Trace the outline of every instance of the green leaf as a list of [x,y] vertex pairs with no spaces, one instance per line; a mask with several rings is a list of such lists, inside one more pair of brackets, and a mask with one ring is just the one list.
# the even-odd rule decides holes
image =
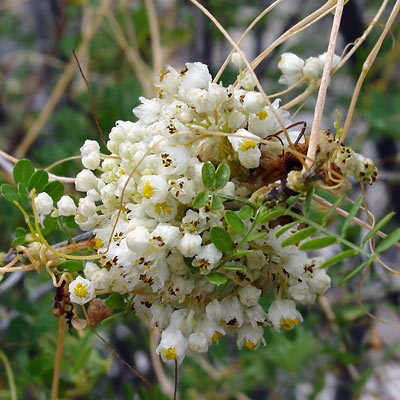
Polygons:
[[70,272],[77,272],[83,270],[83,264],[81,261],[73,260],[69,260],[62,262],[58,265],[57,269],[60,271],[67,270]]
[[239,217],[243,220],[249,220],[253,215],[253,208],[248,205],[244,205],[239,211]]
[[281,246],[284,247],[295,244],[309,237],[315,233],[316,232],[316,228],[312,227],[307,227],[296,232],[292,235],[287,238],[282,242]]
[[324,237],[319,237],[311,239],[301,244],[299,247],[300,250],[315,250],[330,246],[336,242],[336,238],[331,236],[322,236]]
[[27,206],[30,205],[30,198],[28,197],[26,188],[22,183],[18,183],[18,185],[17,190],[20,197],[20,202],[25,205]]
[[48,174],[45,170],[41,169],[39,169],[32,175],[28,183],[28,189],[31,190],[34,188],[36,189],[36,193],[41,193],[48,182]]
[[16,238],[11,242],[11,246],[15,246],[22,245],[25,243],[25,236],[21,236]]
[[379,254],[398,242],[400,239],[400,228],[398,228],[392,232],[384,239],[380,242],[376,248],[375,253]]
[[395,212],[391,212],[385,216],[375,224],[374,228],[363,238],[361,246],[362,247],[366,244],[369,239],[379,231],[382,227],[388,223],[391,218],[395,215]]
[[244,250],[240,252],[237,252],[233,253],[232,257],[241,257],[252,253],[256,250]]
[[196,208],[201,208],[208,204],[209,198],[208,194],[204,191],[200,191],[195,197],[193,201],[193,206]]
[[223,268],[227,270],[231,270],[236,271],[236,270],[241,271],[245,271],[246,269],[246,268],[242,266],[237,266],[233,265],[231,266],[224,266]]
[[75,220],[73,215],[72,215],[64,218],[64,224],[69,228],[74,229],[78,228],[78,224],[76,224]]
[[232,230],[238,233],[239,233],[243,232],[245,228],[244,224],[237,214],[234,211],[230,210],[226,210],[224,216],[225,220]]
[[321,264],[319,268],[325,268],[331,265],[333,265],[345,259],[353,256],[359,253],[357,251],[353,249],[349,249],[349,250],[344,251],[332,257],[327,260],[322,264]]
[[105,305],[113,309],[117,309],[124,308],[125,302],[125,301],[122,295],[118,293],[111,293],[105,301]]
[[223,202],[221,198],[214,194],[212,196],[211,209],[213,210],[217,210],[222,208],[223,204]]
[[268,234],[268,232],[264,231],[262,232],[258,232],[258,233],[251,236],[246,239],[247,242],[250,242],[258,239]]
[[26,234],[26,230],[24,228],[20,227],[16,228],[15,232],[15,236],[18,237],[24,237]]
[[218,286],[222,285],[226,283],[228,279],[226,276],[221,273],[217,272],[213,272],[208,275],[207,274],[208,281]]
[[51,215],[47,215],[44,217],[43,224],[44,228],[40,230],[42,231],[43,236],[47,236],[59,228],[58,224],[57,219],[50,216]]
[[218,191],[219,190],[225,187],[229,180],[230,176],[230,169],[228,165],[224,163],[220,163],[217,168],[215,178],[215,187]]
[[364,199],[364,196],[360,196],[360,197],[353,205],[350,210],[348,215],[345,220],[342,227],[341,232],[341,233],[343,237],[346,233],[355,216],[356,216],[362,203]]
[[289,230],[293,227],[299,224],[299,222],[298,221],[294,221],[290,223],[275,229],[274,232],[275,237],[278,238],[284,233]]
[[194,257],[183,257],[185,265],[192,269],[194,268],[192,262],[193,264]]
[[346,196],[344,195],[343,195],[334,202],[331,207],[324,216],[321,221],[321,225],[325,225],[328,221],[331,216],[339,205],[345,200]]
[[304,208],[304,213],[307,217],[309,209],[311,204],[313,193],[314,195],[315,187],[315,182],[310,188],[307,193],[306,196]]
[[20,200],[20,197],[16,188],[13,186],[9,184],[3,184],[0,188],[1,193],[3,197],[7,200],[11,202]]
[[343,285],[346,282],[354,276],[364,268],[370,261],[371,260],[367,260],[355,268],[339,282],[339,286]]
[[277,210],[275,210],[271,212],[267,212],[262,214],[259,218],[257,222],[261,224],[269,221],[274,220],[281,216],[285,214],[285,210],[281,209]]
[[219,250],[223,252],[228,252],[232,251],[234,243],[228,232],[223,228],[221,227],[215,226],[210,229],[210,238],[212,242],[217,248]]
[[214,166],[211,162],[207,162],[203,164],[202,169],[202,179],[203,183],[206,188],[210,188],[214,185],[215,181],[215,170]]
[[18,161],[15,165],[13,170],[13,174],[14,180],[16,184],[20,183],[25,187],[27,187],[29,181],[35,170],[33,163],[30,160],[24,159]]
[[52,198],[54,202],[58,202],[62,196],[64,191],[64,187],[62,183],[59,181],[53,181],[48,183],[47,183],[43,189],[43,193],[44,192],[48,193],[51,198]]

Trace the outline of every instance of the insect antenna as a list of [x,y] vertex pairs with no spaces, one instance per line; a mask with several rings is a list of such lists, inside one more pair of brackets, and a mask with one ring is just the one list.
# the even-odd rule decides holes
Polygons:
[[103,132],[101,128],[98,120],[96,111],[92,94],[89,84],[84,74],[76,54],[74,50],[73,49],[73,54],[78,66],[81,75],[86,85],[90,99],[92,110],[96,125],[100,134],[101,140],[105,147],[107,147]]

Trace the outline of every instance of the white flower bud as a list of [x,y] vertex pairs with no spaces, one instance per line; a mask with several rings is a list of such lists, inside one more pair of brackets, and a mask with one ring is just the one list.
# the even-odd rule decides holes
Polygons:
[[36,210],[38,214],[47,215],[51,213],[53,206],[53,200],[47,193],[43,192],[38,194],[40,195],[35,196],[34,202],[35,204]]
[[86,192],[91,189],[97,189],[98,183],[97,179],[93,172],[87,169],[83,170],[77,174],[75,182],[75,186],[77,191]]
[[85,197],[80,199],[79,200],[78,212],[87,217],[92,217],[96,212],[96,206],[93,200],[89,198]]
[[178,246],[178,248],[182,253],[185,257],[191,257],[198,253],[200,251],[202,240],[201,236],[196,234],[185,233]]
[[80,149],[82,159],[82,163],[84,167],[92,170],[96,169],[99,166],[100,162],[100,149],[99,144],[95,141],[90,140],[86,140],[84,144]]
[[57,206],[59,214],[63,216],[67,216],[72,215],[76,212],[76,208],[77,208],[73,200],[70,196],[65,195],[61,197],[61,199],[57,202]]
[[149,232],[144,226],[139,226],[127,234],[126,239],[126,243],[129,249],[139,254],[143,253],[148,249],[150,236]]
[[282,74],[279,80],[279,83],[289,86],[293,85],[302,78],[302,71],[304,64],[304,60],[299,57],[293,53],[283,53],[277,67],[281,70]]
[[310,80],[319,79],[322,75],[324,64],[319,58],[315,57],[311,57],[306,60],[305,65],[303,69],[303,75],[304,75],[306,79]]
[[199,332],[196,332],[189,335],[188,341],[190,350],[197,353],[203,353],[208,351],[208,347],[209,347],[207,338],[203,333]]
[[181,74],[182,75],[181,80],[181,89],[186,90],[192,88],[207,89],[212,80],[210,73],[209,73],[207,65],[203,64],[199,62],[193,63],[186,63],[186,72],[182,71]]
[[238,52],[234,52],[231,57],[231,60],[233,64],[239,68],[243,67],[244,63],[244,62],[241,56]]
[[138,119],[145,125],[150,125],[155,122],[159,119],[161,109],[159,99],[156,98],[149,100],[141,96],[139,99],[142,104],[133,109],[133,112]]
[[315,294],[311,293],[308,285],[304,281],[300,283],[298,283],[289,287],[288,292],[289,296],[298,302],[302,304],[310,304],[314,302],[316,297]]
[[261,294],[261,290],[251,285],[250,285],[242,287],[238,292],[238,295],[241,302],[245,305],[250,307],[251,306],[256,305]]

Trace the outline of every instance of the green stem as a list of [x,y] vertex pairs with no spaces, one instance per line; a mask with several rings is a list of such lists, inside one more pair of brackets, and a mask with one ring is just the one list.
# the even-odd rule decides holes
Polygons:
[[2,361],[5,367],[10,388],[10,394],[11,400],[17,400],[17,396],[15,383],[13,374],[11,366],[5,353],[1,350],[0,351],[0,358]]

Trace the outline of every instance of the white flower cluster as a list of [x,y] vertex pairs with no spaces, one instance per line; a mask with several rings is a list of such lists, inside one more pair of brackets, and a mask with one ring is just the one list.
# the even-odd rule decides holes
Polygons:
[[[322,75],[326,60],[326,52],[317,57],[310,57],[305,61],[293,53],[288,52],[282,54],[278,66],[282,73],[282,75],[279,80],[279,83],[289,86],[289,87],[295,85],[303,77],[307,84],[316,86],[316,84]],[[340,58],[338,55],[334,55],[332,62],[332,69],[336,68],[340,62]]]
[[[227,268],[219,268],[225,255],[210,240],[210,228],[220,226],[228,231],[236,246],[244,236],[231,230],[224,219],[225,206],[215,209],[210,202],[197,210],[192,205],[194,197],[204,189],[202,178],[202,165],[210,160],[216,165],[222,162],[229,164],[234,177],[218,192],[229,197],[235,195],[240,183],[240,176],[248,176],[250,168],[259,167],[262,151],[269,149],[256,141],[280,130],[280,126],[258,92],[212,83],[207,66],[200,63],[188,63],[180,73],[171,67],[161,73],[157,85],[158,97],[149,100],[141,97],[142,104],[133,110],[138,122],[119,121],[110,134],[107,146],[111,155],[100,155],[99,145],[87,140],[81,150],[84,168],[76,177],[76,190],[86,193],[76,208],[71,198],[63,197],[57,204],[59,215],[75,215],[75,220],[82,230],[94,230],[97,252],[101,257],[99,261],[86,263],[84,277],[79,277],[70,284],[71,300],[82,305],[101,293],[135,293],[132,307],[136,314],[145,316],[163,332],[157,351],[164,360],[177,359],[179,363],[186,354],[206,352],[211,344],[227,333],[237,333],[237,345],[252,350],[265,343],[263,336],[266,324],[276,330],[291,329],[303,320],[295,303],[310,304],[330,287],[330,277],[319,267],[321,260],[309,258],[295,246],[281,247],[282,242],[290,232],[277,239],[268,224],[259,224],[254,231],[258,238],[243,244],[244,254],[230,260]],[[265,295],[269,289],[275,298],[266,313],[259,303],[260,296]],[[228,280],[223,290],[209,280],[210,274],[222,273]],[[277,100],[273,106],[285,125],[289,125],[289,113],[281,109]],[[207,135],[208,131],[232,134],[229,136]],[[243,222],[248,227],[252,220]]]

